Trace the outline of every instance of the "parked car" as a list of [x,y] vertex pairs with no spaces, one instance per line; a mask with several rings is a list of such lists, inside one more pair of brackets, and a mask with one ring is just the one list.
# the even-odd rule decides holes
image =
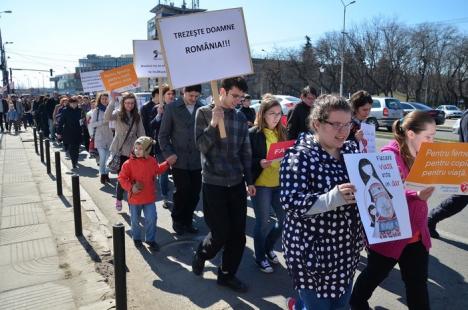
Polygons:
[[260,104],[261,102],[261,100],[257,99],[252,99],[251,102],[251,106],[255,104]]
[[[282,104],[280,103],[282,111],[283,116],[282,114],[281,121],[284,126],[288,125],[287,124],[287,115],[289,111],[290,110],[286,104]],[[250,107],[254,109],[257,114],[258,112],[261,104],[259,101],[258,103],[252,104]]]
[[293,96],[283,95],[274,95],[275,97],[281,105],[286,107],[288,110],[288,111],[292,109],[297,104],[301,102],[301,99]]
[[404,110],[404,115],[405,115],[413,111],[418,110],[424,111],[431,115],[435,120],[436,121],[436,125],[440,125],[444,124],[445,120],[445,112],[441,110],[433,109],[426,105],[421,103],[413,102],[401,102],[401,104]]
[[460,134],[460,127],[461,119],[458,119],[454,124],[452,127],[452,132],[456,134]]
[[372,97],[373,101],[371,110],[370,115],[367,121],[369,124],[373,124],[377,130],[380,127],[386,127],[388,131],[392,131],[392,126],[395,120],[402,118],[404,113],[403,109],[399,100],[395,98],[391,97]]
[[461,117],[463,113],[457,106],[453,105],[441,105],[437,107],[437,110],[441,110],[444,111],[446,119],[454,118],[458,118]]

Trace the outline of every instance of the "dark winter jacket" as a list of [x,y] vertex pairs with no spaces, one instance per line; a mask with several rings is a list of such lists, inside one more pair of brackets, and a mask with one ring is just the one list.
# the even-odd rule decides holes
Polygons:
[[167,106],[163,115],[158,137],[160,147],[163,155],[166,158],[173,154],[177,154],[177,160],[174,166],[175,168],[189,170],[200,170],[201,168],[200,153],[195,143],[195,116],[198,109],[203,106],[198,100],[195,104],[193,113],[191,114],[188,110],[182,98],[179,99]]
[[58,124],[58,130],[62,137],[64,143],[71,144],[80,144],[82,140],[81,119],[82,121],[81,114],[82,113],[80,108],[74,108],[68,107],[63,109],[62,114],[60,120]]
[[249,130],[249,136],[251,144],[252,150],[252,179],[254,183],[258,177],[259,177],[263,169],[260,164],[261,160],[266,158],[267,152],[267,147],[265,134],[256,127],[254,127]]
[[293,108],[295,109],[290,110],[288,114],[287,131],[288,140],[296,140],[301,132],[309,132],[308,121],[308,117],[310,113],[311,107],[302,101]]
[[154,113],[157,113],[157,109],[155,109],[156,105],[153,101],[149,101],[143,105],[140,111],[140,113],[145,131],[146,136],[151,137],[153,137],[153,133],[151,129],[151,120],[157,115]]
[[251,123],[249,126],[250,127],[252,127],[256,117],[256,113],[254,109],[249,107],[241,107],[240,111],[244,114],[247,120],[247,121]]

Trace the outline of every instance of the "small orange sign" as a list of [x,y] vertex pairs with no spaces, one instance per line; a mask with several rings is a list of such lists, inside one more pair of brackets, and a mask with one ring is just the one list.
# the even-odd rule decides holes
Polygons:
[[468,194],[466,188],[466,184],[468,184],[468,143],[423,143],[409,174],[406,179],[406,184],[420,186],[424,185],[429,186],[434,185],[440,187],[442,192],[449,193]]
[[138,87],[138,80],[133,64],[130,64],[123,66],[101,72],[100,76],[107,91],[111,91],[119,89],[130,86]]

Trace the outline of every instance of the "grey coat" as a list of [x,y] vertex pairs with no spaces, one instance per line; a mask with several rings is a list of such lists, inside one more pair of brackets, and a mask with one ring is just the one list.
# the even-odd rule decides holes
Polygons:
[[111,144],[110,150],[113,154],[117,153],[122,146],[121,155],[129,157],[133,149],[134,143],[138,137],[145,135],[145,131],[140,117],[139,121],[134,123],[131,131],[127,139],[124,144],[125,137],[130,127],[131,121],[128,124],[118,118],[118,114],[119,110],[114,111],[115,109],[115,102],[110,102],[106,108],[104,121],[115,121],[115,135]]
[[198,100],[195,105],[193,115],[188,111],[182,98],[180,98],[172,103],[167,105],[162,119],[158,137],[159,143],[163,156],[166,158],[173,154],[177,154],[177,160],[173,168],[191,170],[201,170],[201,164],[200,153],[197,148],[195,142],[195,118],[196,112],[202,105]]
[[113,139],[113,133],[109,126],[109,122],[105,120],[105,112],[100,110],[96,108],[92,112],[90,122],[88,126],[89,134],[92,139],[94,133],[95,148],[100,148],[109,149]]

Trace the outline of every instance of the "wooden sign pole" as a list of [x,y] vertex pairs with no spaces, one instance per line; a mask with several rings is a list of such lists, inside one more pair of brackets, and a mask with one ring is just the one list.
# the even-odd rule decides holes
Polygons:
[[[215,80],[216,81],[211,81],[211,88],[214,102],[216,106],[220,106],[221,104],[219,95],[219,91],[217,81]],[[220,133],[220,137],[223,139],[227,137],[224,124],[224,119],[221,119],[218,124],[219,131]]]
[[164,104],[163,99],[163,84],[162,77],[159,77],[157,78],[158,82],[158,86],[159,100],[159,104]]

